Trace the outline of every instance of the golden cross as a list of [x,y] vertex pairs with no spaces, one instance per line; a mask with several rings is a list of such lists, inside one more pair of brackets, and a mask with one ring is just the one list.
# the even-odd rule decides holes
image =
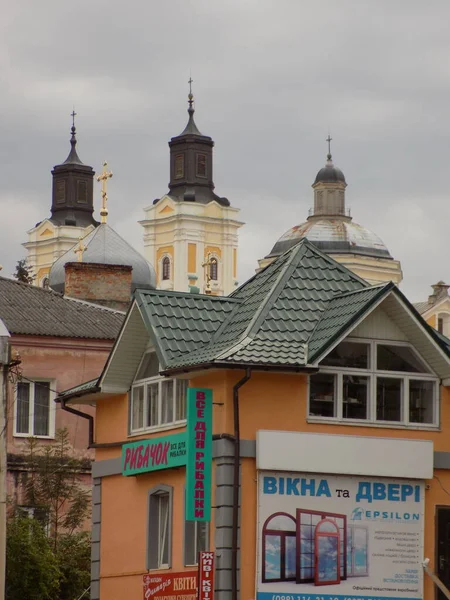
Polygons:
[[100,212],[101,219],[101,223],[106,223],[108,214],[107,203],[108,198],[107,193],[107,180],[113,176],[113,174],[111,171],[107,172],[107,163],[106,160],[103,164],[103,169],[102,174],[97,177],[97,181],[102,182],[102,187],[101,191],[102,199],[102,206]]
[[79,238],[79,242],[77,246],[74,250],[74,251],[78,256],[78,262],[82,262],[83,260],[83,255],[84,251],[88,248],[85,246],[84,246],[82,242],[83,238],[81,235]]
[[205,287],[205,294],[211,294],[211,287],[210,283],[211,279],[210,272],[210,268],[212,263],[210,257],[208,257],[207,261],[203,263],[202,262],[202,266],[205,270],[205,278],[206,282]]

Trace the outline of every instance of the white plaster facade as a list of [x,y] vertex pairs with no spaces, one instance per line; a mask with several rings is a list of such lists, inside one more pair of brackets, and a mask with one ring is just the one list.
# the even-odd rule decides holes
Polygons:
[[95,228],[92,224],[86,227],[69,226],[65,225],[60,226],[56,225],[49,219],[45,219],[28,231],[28,241],[22,244],[27,250],[27,264],[31,269],[31,273],[35,276],[34,285],[42,287],[54,262],[63,254],[78,243],[80,237],[84,238],[89,233]]
[[[144,255],[147,261],[154,265],[157,275],[157,288],[188,292],[197,289],[201,293],[207,292],[206,283],[207,266],[202,266],[213,258],[218,261],[217,280],[210,280],[211,293],[217,295],[229,295],[237,286],[237,268],[238,230],[243,224],[238,218],[239,209],[221,206],[214,200],[205,205],[197,202],[180,202],[174,200],[166,194],[155,204],[144,209],[145,217],[140,223],[144,230]],[[165,256],[171,259],[169,279],[162,278],[162,262]]]

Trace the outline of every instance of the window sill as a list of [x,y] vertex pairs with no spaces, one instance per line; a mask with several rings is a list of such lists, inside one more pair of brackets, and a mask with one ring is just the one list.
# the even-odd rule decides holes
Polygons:
[[137,431],[133,431],[129,433],[128,437],[137,437],[149,434],[158,433],[171,430],[178,429],[186,427],[186,420],[179,423],[162,425],[160,426],[144,429]]
[[160,571],[166,571],[171,569],[172,567],[169,565],[162,565],[158,567],[153,569],[149,569],[148,571],[154,573]]
[[25,433],[15,433],[14,432],[13,437],[22,438],[29,438],[33,437],[37,439],[47,439],[51,440],[55,439],[55,435],[37,435]]
[[441,431],[440,426],[432,424],[404,424],[389,422],[377,422],[358,420],[343,419],[320,417],[307,417],[307,423],[318,424],[338,425],[342,426],[343,425],[359,427],[369,427],[387,429],[415,430],[420,431]]

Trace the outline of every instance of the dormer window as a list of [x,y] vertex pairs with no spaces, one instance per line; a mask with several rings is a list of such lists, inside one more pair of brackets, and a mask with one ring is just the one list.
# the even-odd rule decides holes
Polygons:
[[206,178],[207,176],[207,159],[206,154],[200,153],[199,152],[196,156],[196,175],[197,177]]
[[184,176],[184,156],[183,154],[179,154],[175,156],[175,179],[182,179]]
[[310,376],[309,417],[351,423],[371,422],[378,424],[408,426],[437,426],[439,421],[438,401],[439,397],[439,382],[436,376],[409,344],[402,342],[354,341],[343,341],[321,361],[319,373]]
[[131,406],[131,414],[130,433],[141,433],[148,430],[168,429],[172,426],[180,426],[186,423],[186,394],[187,380],[162,377],[159,375],[160,367],[156,352],[148,352],[143,357],[131,390],[130,398]]

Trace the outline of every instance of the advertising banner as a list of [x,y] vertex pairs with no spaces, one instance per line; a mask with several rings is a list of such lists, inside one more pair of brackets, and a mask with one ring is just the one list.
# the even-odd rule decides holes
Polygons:
[[187,388],[187,445],[186,482],[186,520],[201,521],[211,521],[211,482],[212,460],[212,389]]
[[122,448],[122,474],[126,476],[175,467],[186,465],[187,456],[186,439],[185,432],[151,439],[140,440],[129,444],[125,444]]
[[297,473],[260,471],[258,481],[258,546],[257,569],[257,600],[416,600],[423,597],[424,482],[417,480],[399,480],[358,476],[332,476]]
[[184,572],[151,575],[146,573],[143,577],[144,593],[144,600],[149,600],[155,598],[159,600],[197,600],[197,593],[198,575],[197,571],[188,571]]
[[198,600],[213,600],[214,594],[214,552],[203,551],[199,553],[199,563],[198,561],[199,568],[198,572],[199,576],[198,585]]

